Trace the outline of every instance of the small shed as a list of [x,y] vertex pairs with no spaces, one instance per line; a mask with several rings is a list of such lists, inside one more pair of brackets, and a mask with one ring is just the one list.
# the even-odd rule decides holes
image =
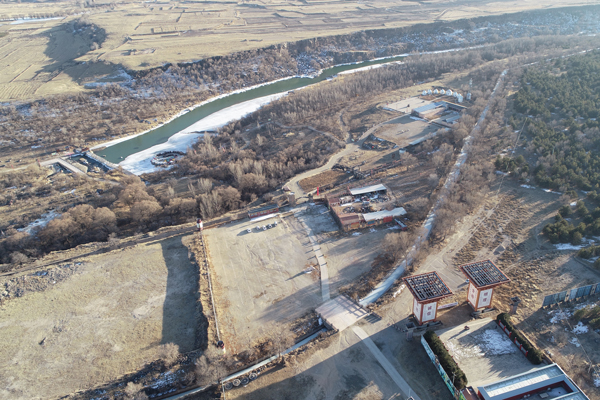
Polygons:
[[377,185],[373,185],[359,188],[354,188],[349,190],[350,194],[354,196],[366,194],[377,193],[387,193],[387,189],[388,190],[386,186],[382,184],[375,184]]
[[269,205],[258,208],[253,209],[248,211],[248,216],[250,219],[266,215],[277,213],[279,212],[279,208],[278,205],[274,204],[273,205]]

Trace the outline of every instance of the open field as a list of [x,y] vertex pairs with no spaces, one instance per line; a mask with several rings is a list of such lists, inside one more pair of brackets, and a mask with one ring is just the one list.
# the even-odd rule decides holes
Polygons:
[[425,137],[433,133],[440,128],[439,126],[416,120],[407,115],[407,116],[400,117],[385,123],[373,133],[376,137],[384,139],[394,143],[401,148],[405,147],[416,141]]
[[[224,225],[218,228],[204,231],[213,270],[215,300],[222,339],[233,353],[244,351],[253,347],[277,332],[289,331],[292,322],[313,310],[321,302],[321,295],[318,269],[308,273],[304,273],[310,265],[315,263],[313,251],[304,229],[294,217],[274,218],[258,222],[245,220]],[[262,226],[273,222],[278,221],[278,226],[264,231],[254,229],[258,225]],[[247,228],[253,230],[249,234]]]
[[[399,27],[434,21],[444,21],[522,11],[539,8],[538,2],[531,0],[509,3],[492,0],[482,2],[460,1],[450,4],[438,0],[425,3],[375,0],[371,2],[331,0],[316,3],[267,1],[260,4],[238,3],[219,0],[210,3],[165,1],[152,3],[120,2],[95,2],[93,8],[81,8],[70,2],[19,4],[1,4],[0,14],[5,18],[54,16],[58,19],[31,21],[15,24],[7,22],[0,25],[0,33],[8,33],[0,41],[0,66],[4,73],[0,82],[0,100],[37,98],[51,94],[82,91],[84,83],[100,78],[113,76],[114,81],[119,68],[143,69],[168,63],[185,62],[247,50],[260,48],[279,43],[354,32],[367,29]],[[72,29],[69,23],[80,17],[104,30],[106,34],[105,40],[98,41]],[[544,4],[544,8],[593,4],[593,1],[553,0]]]
[[2,284],[12,296],[0,306],[0,350],[3,356],[0,362],[0,397],[14,399],[56,398],[83,389],[95,387],[137,370],[146,363],[159,358],[158,345],[171,342],[177,344],[182,352],[194,350],[197,333],[195,318],[197,282],[195,269],[188,259],[188,247],[192,236],[178,236],[173,238],[142,244],[103,255],[87,257],[75,263],[63,264],[49,269],[3,278]]

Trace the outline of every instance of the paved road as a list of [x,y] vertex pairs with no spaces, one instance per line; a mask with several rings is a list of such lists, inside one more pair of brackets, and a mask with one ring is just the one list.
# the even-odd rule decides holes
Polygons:
[[352,329],[355,333],[362,341],[370,351],[379,363],[404,394],[406,396],[412,396],[414,400],[420,400],[420,397],[416,395],[414,391],[402,377],[391,363],[378,348],[365,331],[361,327],[353,326]]

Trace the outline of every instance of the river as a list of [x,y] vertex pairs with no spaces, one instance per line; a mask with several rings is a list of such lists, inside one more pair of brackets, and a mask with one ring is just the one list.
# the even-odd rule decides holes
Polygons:
[[[297,77],[287,78],[218,96],[183,111],[164,124],[140,134],[117,139],[94,147],[99,155],[133,173],[138,175],[158,170],[149,162],[157,153],[170,150],[186,151],[205,131],[213,131],[228,123],[239,119],[255,111],[263,105],[283,96],[293,90],[300,89],[323,81],[339,74],[350,73],[399,62],[411,54],[404,54],[396,56],[349,64],[342,64],[322,70],[317,77]],[[470,47],[422,52],[418,54],[433,54],[468,50],[485,47],[484,45]]]
[[[112,163],[122,163],[123,167],[135,173],[140,173],[145,171],[149,165],[140,166],[136,169],[134,164],[145,161],[151,153],[155,154],[160,151],[177,149],[185,151],[186,147],[195,141],[197,137],[202,136],[200,132],[214,130],[231,121],[236,120],[254,111],[263,105],[275,99],[283,96],[290,91],[302,88],[325,80],[340,73],[388,63],[398,62],[407,55],[402,55],[394,57],[379,59],[353,64],[340,65],[325,69],[316,77],[295,77],[261,85],[211,99],[194,108],[188,109],[168,122],[142,134],[109,142],[101,146],[109,146],[96,152]],[[171,138],[173,143],[167,143]]]

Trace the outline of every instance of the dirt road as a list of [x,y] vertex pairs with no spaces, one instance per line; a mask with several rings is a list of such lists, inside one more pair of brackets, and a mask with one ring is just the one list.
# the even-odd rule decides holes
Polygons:
[[331,157],[327,163],[322,166],[302,173],[294,177],[284,185],[288,187],[293,192],[296,194],[296,198],[298,203],[306,201],[305,197],[307,193],[304,192],[298,183],[299,182],[304,179],[330,169],[343,157],[349,155],[357,150],[361,149],[362,144],[367,137],[374,132],[381,126],[397,118],[397,116],[395,117],[380,123],[367,130],[358,140],[353,142],[349,140],[346,143],[346,147],[342,150]]

